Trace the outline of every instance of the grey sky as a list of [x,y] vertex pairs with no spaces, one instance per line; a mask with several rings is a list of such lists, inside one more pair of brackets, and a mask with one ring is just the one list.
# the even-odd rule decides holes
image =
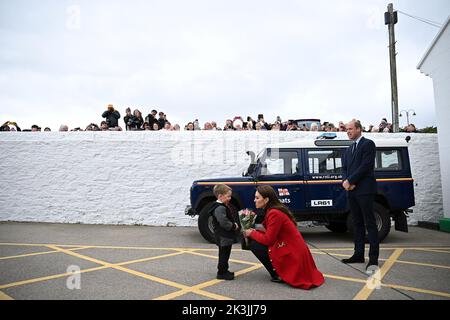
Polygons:
[[[239,0],[83,1],[44,0],[34,1],[0,0],[0,122],[16,120],[23,129],[35,124],[57,130],[63,122],[71,128],[101,121],[101,114],[108,103],[113,103],[123,116],[125,107],[139,108],[145,116],[153,108],[167,113],[169,120],[182,126],[198,117],[201,123],[214,120],[222,126],[226,119],[239,115],[245,118],[263,113],[267,121],[273,122],[278,114],[283,119],[314,117],[333,122],[359,117],[365,125],[379,123],[383,116],[391,120],[388,36],[383,16],[389,1],[331,0],[313,1],[293,0],[271,1]],[[435,116],[432,81],[415,68],[439,29],[400,14],[396,30],[400,109],[414,109],[418,115],[410,120],[420,127],[435,125]],[[399,0],[393,1],[395,9],[443,23],[450,13],[450,0]],[[400,126],[406,125],[406,116],[400,119]]]

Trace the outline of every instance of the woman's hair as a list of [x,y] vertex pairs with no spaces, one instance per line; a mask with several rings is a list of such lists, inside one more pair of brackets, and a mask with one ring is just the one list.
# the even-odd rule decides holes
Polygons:
[[287,215],[290,220],[296,225],[297,225],[296,221],[292,213],[285,205],[280,202],[274,189],[270,186],[265,185],[263,186],[258,186],[257,189],[258,193],[264,198],[268,198],[269,200],[267,204],[265,209],[266,213],[271,209],[276,209],[282,212]]

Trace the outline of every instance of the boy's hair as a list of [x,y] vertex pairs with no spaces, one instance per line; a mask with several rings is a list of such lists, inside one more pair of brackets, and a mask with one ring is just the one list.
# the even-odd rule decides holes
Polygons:
[[213,191],[213,192],[217,199],[219,195],[224,195],[228,193],[230,191],[232,191],[232,189],[228,186],[224,184],[219,184],[214,186]]

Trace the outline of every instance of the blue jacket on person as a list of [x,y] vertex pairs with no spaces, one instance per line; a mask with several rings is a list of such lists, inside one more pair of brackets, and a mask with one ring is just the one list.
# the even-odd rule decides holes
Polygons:
[[357,186],[352,191],[348,191],[349,195],[353,195],[376,194],[377,186],[374,172],[376,151],[375,143],[372,140],[362,137],[357,145],[356,150],[353,151],[354,143],[346,149],[343,159],[343,174],[342,181],[348,180],[350,184]]

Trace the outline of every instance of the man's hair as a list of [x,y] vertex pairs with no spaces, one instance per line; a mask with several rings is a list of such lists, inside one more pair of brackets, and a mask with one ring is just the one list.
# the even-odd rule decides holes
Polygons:
[[228,185],[223,184],[219,184],[214,186],[213,191],[213,192],[217,199],[219,195],[224,195],[228,193],[229,191],[233,191],[232,190]]
[[350,121],[350,123],[353,122],[355,126],[355,128],[362,130],[363,130],[361,123],[359,120],[354,119]]

